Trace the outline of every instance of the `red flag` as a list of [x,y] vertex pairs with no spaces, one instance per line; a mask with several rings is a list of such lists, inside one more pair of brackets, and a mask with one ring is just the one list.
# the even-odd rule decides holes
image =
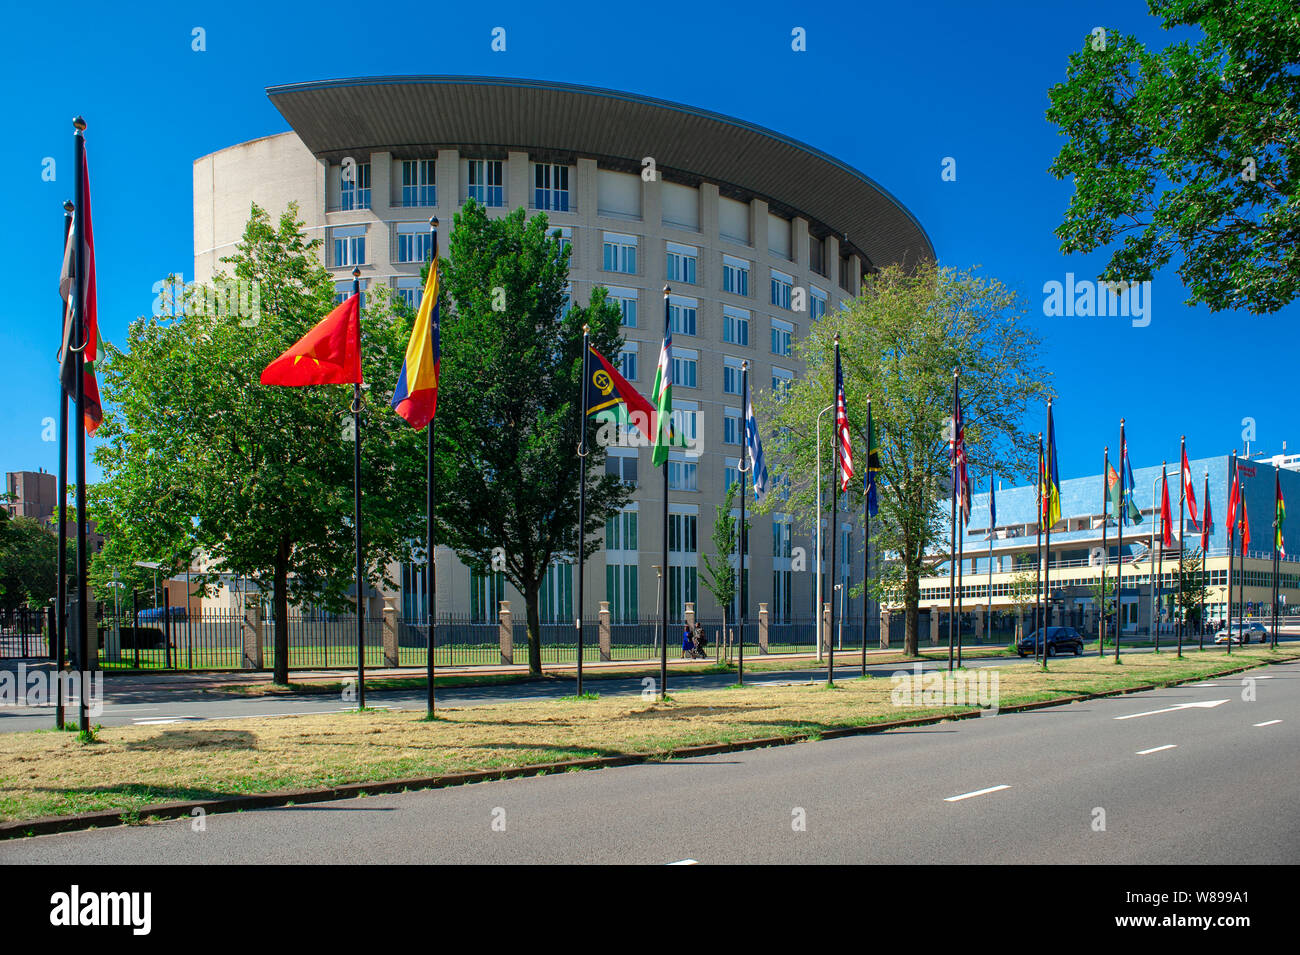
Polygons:
[[292,347],[265,368],[259,381],[265,385],[300,386],[333,383],[361,383],[359,295],[353,294],[333,310]]
[[1194,529],[1199,530],[1197,515],[1197,506],[1188,459],[1184,447],[1182,451],[1182,481],[1184,489],[1184,496],[1191,521]]
[[835,354],[835,368],[836,400],[835,421],[837,459],[839,466],[841,492],[846,490],[854,473],[851,436],[847,415],[846,399],[837,342]]
[[1210,496],[1208,492],[1208,476],[1206,482],[1204,502],[1204,513],[1201,525],[1201,549],[1203,557],[1208,554],[1208,547],[1212,517]]
[[1245,554],[1248,550],[1250,539],[1249,525],[1245,500],[1242,496],[1241,503],[1241,542],[1242,553]]
[[[60,294],[65,303],[64,330],[60,354],[60,376],[63,389],[70,397],[75,391],[75,354],[72,350],[72,344],[79,330],[83,345],[83,383],[85,406],[82,424],[88,434],[93,434],[102,420],[102,405],[95,372],[98,345],[96,273],[87,161],[83,145],[82,156],[82,193],[75,201],[77,212],[74,228],[68,233],[60,281]],[[74,294],[76,254],[79,241],[83,248],[83,263],[86,275],[80,289],[84,318],[80,329],[76,329],[75,300]],[[84,242],[80,241],[79,231],[84,237]]]
[[1227,527],[1230,540],[1235,535],[1238,504],[1240,497],[1239,479],[1236,469],[1234,468],[1228,504]]
[[1170,514],[1170,502],[1167,484],[1167,477],[1162,470],[1162,500],[1161,509],[1162,543],[1165,548],[1172,548],[1172,540]]

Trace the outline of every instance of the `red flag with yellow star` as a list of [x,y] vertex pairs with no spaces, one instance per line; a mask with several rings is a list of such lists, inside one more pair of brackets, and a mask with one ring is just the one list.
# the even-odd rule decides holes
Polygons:
[[359,294],[353,294],[333,310],[294,345],[266,367],[259,380],[265,385],[302,386],[332,383],[361,383]]

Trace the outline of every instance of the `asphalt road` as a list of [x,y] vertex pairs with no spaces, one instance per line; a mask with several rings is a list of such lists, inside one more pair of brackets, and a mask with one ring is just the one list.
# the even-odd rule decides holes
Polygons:
[[[233,719],[340,712],[355,708],[355,701],[346,701],[336,694],[315,693],[254,696],[215,693],[187,687],[170,674],[167,683],[151,686],[134,683],[128,690],[114,690],[113,679],[106,679],[103,712],[91,720],[105,726],[132,725],[159,725],[217,719]],[[553,698],[574,693],[574,681],[561,678],[522,683],[438,689],[437,704],[458,707]],[[0,706],[0,733],[48,728],[53,725],[53,706]],[[425,690],[367,690],[367,705],[401,710],[426,708]],[[709,689],[734,684],[735,673],[690,673],[669,671],[669,688]],[[746,672],[746,683],[817,682],[825,681],[825,667],[819,670],[806,669]],[[608,678],[590,680],[585,688],[602,696],[638,696],[646,686],[641,678]],[[837,652],[836,674],[846,679],[861,674],[860,655],[850,650]],[[1022,662],[1013,657],[965,658],[967,667],[1018,665]],[[900,669],[901,664],[869,664],[867,672],[884,677]],[[946,661],[923,663],[923,670],[946,669]],[[1122,648],[1124,654],[1151,652],[1146,648]],[[76,720],[76,705],[68,707],[69,719]],[[337,678],[344,680],[353,674],[341,670]],[[1085,656],[1096,656],[1095,650],[1085,651]],[[1035,665],[1031,656],[1023,664]]]
[[[1300,665],[1289,663],[1210,682],[993,717],[727,755],[208,817],[205,831],[195,832],[190,820],[0,842],[0,863],[226,863],[979,863],[1296,863],[1300,855]],[[1254,679],[1256,700],[1244,701],[1243,679]]]

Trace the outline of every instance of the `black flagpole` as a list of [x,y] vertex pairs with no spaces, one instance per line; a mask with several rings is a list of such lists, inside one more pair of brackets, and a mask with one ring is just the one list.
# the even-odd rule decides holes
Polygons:
[[[1040,521],[1044,526],[1044,566],[1043,595],[1046,620],[1043,630],[1043,651],[1042,666],[1046,668],[1048,649],[1048,629],[1051,623],[1050,572],[1051,561],[1050,546],[1052,523],[1050,515],[1051,505],[1051,470],[1052,462],[1045,459],[1042,473],[1043,505],[1040,511]],[[1055,432],[1052,417],[1052,402],[1049,398],[1048,409],[1048,419],[1051,429],[1047,453],[1055,454]]]
[[[1201,571],[1199,635],[1199,650],[1204,651],[1205,621],[1205,595],[1208,579],[1208,546],[1203,546],[1201,556],[1202,567]],[[1203,540],[1208,542],[1208,531],[1205,526],[1206,522],[1205,515],[1209,507],[1209,473],[1206,469],[1204,479],[1204,507],[1202,513],[1202,524]]]
[[1106,584],[1106,568],[1108,557],[1108,521],[1109,501],[1107,483],[1109,467],[1108,446],[1104,446],[1103,481],[1103,506],[1102,510],[1103,518],[1102,553],[1101,571],[1099,636],[1098,651],[1099,659],[1104,655],[1104,643],[1106,627],[1106,602],[1105,598]]
[[75,307],[73,327],[76,339],[75,382],[76,431],[75,448],[77,556],[76,587],[76,632],[79,636],[79,730],[89,733],[90,727],[87,706],[87,688],[91,641],[87,624],[88,613],[87,570],[88,563],[86,517],[84,350],[87,344],[84,277],[86,273],[84,216],[85,212],[84,140],[85,120],[80,116],[74,119],[75,205]]
[[[435,684],[436,616],[436,571],[434,529],[435,500],[434,495],[434,478],[435,420],[430,420],[427,431],[426,534],[426,561],[427,653],[426,667],[427,689],[427,715],[431,718],[435,716]],[[436,271],[438,267],[438,218],[433,216],[430,220],[432,239],[431,261],[430,268]],[[433,308],[438,308],[435,301]]]
[[1125,419],[1121,419],[1119,470],[1118,476],[1120,487],[1119,507],[1117,517],[1117,531],[1118,535],[1116,583],[1116,619],[1114,661],[1119,664],[1120,658],[1119,646],[1122,633],[1122,616],[1123,612],[1122,597],[1123,541],[1123,531],[1127,500],[1127,492],[1125,484],[1126,451],[1125,436]]
[[1236,453],[1235,448],[1231,455],[1228,479],[1228,494],[1230,517],[1228,524],[1228,558],[1226,611],[1227,653],[1231,655],[1232,633],[1232,590],[1233,550],[1235,527],[1237,520],[1236,514],[1231,512],[1231,508],[1233,488],[1237,478]]
[[950,441],[951,498],[950,503],[950,597],[948,639],[948,669],[950,673],[954,668],[954,633],[957,547],[956,543],[957,533],[956,504],[958,463],[956,454],[958,435],[957,430],[958,372],[955,368],[953,376],[953,396],[950,423],[951,434]]
[[746,603],[747,595],[745,566],[746,546],[745,519],[747,490],[746,486],[747,462],[752,469],[752,463],[749,459],[748,416],[750,409],[748,385],[748,360],[742,362],[742,427],[745,431],[739,474],[741,489],[740,512],[740,521],[738,537],[739,561],[739,607],[738,619],[741,637],[738,647],[738,672],[737,685],[743,685],[743,638],[746,614]]
[[[670,449],[664,436],[671,423],[656,420],[656,428],[657,440],[665,443],[665,458],[663,468],[663,486],[664,490],[663,513],[662,569],[663,585],[661,592],[661,643],[660,698],[667,699],[667,687],[668,591],[671,579],[668,565],[669,549],[669,463]],[[669,334],[669,317],[670,287],[666,283],[663,292],[665,331],[665,339]],[[671,374],[671,362],[664,372],[665,378],[661,382],[661,388],[667,387]],[[740,636],[743,643],[743,629]]]
[[1273,527],[1273,587],[1270,595],[1272,604],[1271,621],[1270,649],[1276,649],[1277,617],[1278,594],[1280,587],[1278,576],[1280,572],[1280,561],[1278,549],[1278,540],[1281,533],[1281,526],[1278,515],[1278,502],[1281,496],[1280,491],[1280,469],[1275,469],[1275,497],[1273,509],[1274,514]]
[[[1238,571],[1238,577],[1241,582],[1239,586],[1239,597],[1241,629],[1241,637],[1243,645],[1248,638],[1248,632],[1246,628],[1247,608],[1244,593],[1244,585],[1246,573],[1245,561],[1247,556],[1246,541],[1248,530],[1245,500],[1244,476],[1240,472],[1240,464],[1238,464],[1239,506],[1236,518],[1241,524],[1242,530],[1240,537],[1240,567]],[[1231,646],[1231,622],[1229,622],[1228,642]]]
[[580,400],[579,439],[577,451],[580,472],[577,544],[576,558],[578,562],[578,585],[577,590],[578,604],[576,624],[577,645],[576,694],[581,699],[583,687],[584,619],[583,621],[585,566],[584,546],[585,540],[585,502],[587,479],[587,430],[589,370],[589,325],[584,324],[582,346],[582,379]]
[[[868,622],[870,601],[868,585],[870,578],[870,504],[868,494],[864,493],[864,555],[862,639],[862,675],[866,677],[867,656]],[[871,398],[869,394],[866,400],[867,410],[867,445],[865,466],[866,470],[866,484],[872,480],[871,463],[873,428],[872,419]]]
[[[365,634],[363,554],[361,502],[361,383],[355,383],[351,410],[353,418],[354,448],[354,524],[356,579],[357,652],[358,710],[365,709]],[[353,273],[354,283],[353,294],[358,297],[358,351],[360,347],[360,313],[359,284],[360,268],[354,266]]]
[[1038,433],[1038,467],[1036,479],[1037,488],[1036,493],[1037,508],[1036,527],[1036,583],[1035,606],[1035,662],[1039,659],[1039,642],[1043,643],[1044,660],[1046,649],[1044,627],[1042,618],[1043,564],[1042,532],[1043,486],[1045,479],[1042,434]]
[[[67,633],[67,592],[66,547],[67,498],[68,394],[62,379],[62,363],[70,361],[70,356],[63,354],[59,371],[60,375],[59,399],[60,411],[58,446],[58,519],[55,660],[55,676],[61,676],[64,667]],[[62,679],[56,679],[56,728],[63,729],[65,717],[64,684]],[[66,254],[67,242],[72,229],[74,205],[70,199],[64,202],[64,249]],[[62,339],[67,321],[67,311],[73,307],[72,289],[68,289],[69,300],[62,303],[60,322],[61,345],[66,348],[72,341]]]
[[[959,670],[962,666],[962,622],[964,587],[964,539],[966,532],[967,521],[965,515],[964,502],[958,514],[957,557],[957,569],[956,660],[956,666]],[[963,502],[967,492],[963,484]]]
[[1186,458],[1185,449],[1185,434],[1180,439],[1180,523],[1178,569],[1176,593],[1177,609],[1177,655],[1181,660],[1183,653],[1184,625],[1183,620],[1186,611],[1183,605],[1183,575],[1185,520],[1187,479],[1191,474],[1183,475],[1183,462]]
[[836,466],[832,468],[831,553],[831,571],[832,575],[830,624],[827,636],[828,652],[827,687],[833,687],[837,597],[836,590],[843,585],[838,566],[838,502],[841,491],[840,473],[843,466],[843,449],[841,443],[841,435],[838,428],[839,408],[839,386],[842,375],[840,370],[839,347],[839,334],[836,333],[834,343],[835,369],[835,415],[837,423],[834,429],[835,438],[832,442],[835,449],[834,459]]

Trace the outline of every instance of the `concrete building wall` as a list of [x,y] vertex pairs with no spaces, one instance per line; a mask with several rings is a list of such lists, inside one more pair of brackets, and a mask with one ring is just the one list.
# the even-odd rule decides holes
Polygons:
[[[774,369],[798,375],[804,370],[796,357],[772,353],[772,321],[785,322],[794,342],[808,333],[811,314],[771,304],[770,272],[778,270],[811,295],[815,288],[830,310],[850,296],[838,278],[845,269],[849,288],[856,289],[863,267],[857,256],[841,261],[836,237],[825,237],[825,276],[810,269],[808,218],[775,221],[764,200],[750,200],[747,243],[723,235],[720,185],[673,183],[669,203],[674,219],[664,221],[664,181],[627,180],[639,193],[639,214],[601,209],[601,175],[610,173],[595,159],[576,155],[569,164],[569,211],[548,213],[551,225],[572,230],[571,276],[574,300],[584,304],[598,284],[636,290],[637,323],[624,329],[626,342],[637,350],[636,386],[647,394],[650,388],[664,327],[662,288],[667,281],[676,296],[697,300],[696,334],[674,333],[675,352],[697,352],[697,386],[675,385],[675,405],[695,404],[703,453],[698,456],[697,489],[670,492],[672,507],[696,513],[697,571],[703,571],[702,553],[710,550],[715,511],[723,497],[726,460],[740,458],[741,445],[723,443],[724,409],[741,410],[741,396],[723,393],[726,358],[750,362],[751,388],[756,394],[770,389]],[[397,261],[399,223],[422,225],[433,215],[440,217],[443,254],[454,215],[468,194],[469,159],[501,158],[505,202],[489,212],[498,216],[521,204],[535,214],[533,153],[520,149],[428,147],[418,153],[358,150],[350,157],[317,158],[290,132],[234,146],[195,161],[195,279],[208,279],[241,236],[252,201],[276,215],[296,199],[310,236],[323,239],[322,258],[339,283],[349,281],[352,265],[336,261],[332,240],[337,229],[363,227],[367,250],[360,266],[365,288],[418,280],[421,263]],[[645,447],[637,452],[638,484],[632,499],[639,505],[638,611],[646,620],[656,615],[657,565],[662,563],[662,478]],[[773,535],[770,517],[751,518],[749,613],[773,599]],[[439,555],[437,600],[440,612],[469,613],[470,574],[449,555]],[[402,160],[428,159],[436,161],[436,205],[402,206]],[[808,572],[792,574],[791,617],[809,618],[813,613],[814,563],[811,527],[795,525],[793,544],[808,553]],[[370,164],[370,208],[342,209],[341,172],[344,158]],[[603,269],[603,239],[606,233],[635,236],[638,262],[633,275]],[[588,560],[585,614],[593,617],[606,596],[604,551]],[[668,244],[697,248],[695,283],[667,279]],[[749,344],[724,342],[724,305],[749,311]],[[744,295],[723,289],[724,255],[749,262],[748,290]],[[694,599],[702,618],[721,613],[700,579]],[[698,201],[697,223],[682,222],[683,188],[693,189]],[[853,579],[861,576],[861,533],[853,534]],[[521,609],[521,598],[510,590],[505,597]],[[859,614],[861,601],[853,601],[849,612]],[[784,237],[769,243],[774,228]]]

